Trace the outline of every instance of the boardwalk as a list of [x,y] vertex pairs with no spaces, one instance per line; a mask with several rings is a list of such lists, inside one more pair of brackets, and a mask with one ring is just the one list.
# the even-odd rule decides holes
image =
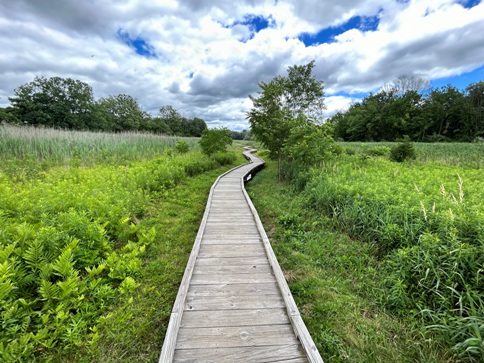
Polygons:
[[262,160],[247,152],[243,154],[253,162],[221,175],[213,185],[202,222],[174,305],[159,362],[323,362],[300,316],[273,252],[256,211],[243,186],[243,178],[250,178],[252,170],[263,165]]

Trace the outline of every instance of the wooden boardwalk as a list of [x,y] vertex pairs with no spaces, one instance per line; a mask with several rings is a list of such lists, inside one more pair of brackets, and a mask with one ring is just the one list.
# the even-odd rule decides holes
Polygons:
[[301,318],[256,211],[244,188],[244,179],[250,179],[254,171],[263,166],[263,161],[248,151],[243,154],[252,162],[227,172],[219,177],[212,187],[203,219],[174,305],[159,362],[323,362]]

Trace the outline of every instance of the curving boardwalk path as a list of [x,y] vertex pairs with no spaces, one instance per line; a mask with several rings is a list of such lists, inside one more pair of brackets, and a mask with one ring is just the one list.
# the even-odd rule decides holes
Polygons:
[[255,150],[247,150],[244,154],[250,163],[233,169],[219,177],[212,187],[203,219],[174,305],[159,362],[323,362],[301,318],[256,211],[244,188],[244,179],[250,179],[253,173],[265,163],[251,153]]

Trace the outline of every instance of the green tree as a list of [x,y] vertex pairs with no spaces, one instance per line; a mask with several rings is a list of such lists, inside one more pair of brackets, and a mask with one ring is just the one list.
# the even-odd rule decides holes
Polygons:
[[141,109],[141,107],[136,99],[129,95],[124,94],[120,94],[115,96],[110,96],[106,98],[101,98],[97,103],[98,106],[104,120],[103,122],[105,129],[115,131],[127,131],[145,129],[147,124],[149,124],[148,120],[150,117],[146,112]]
[[225,152],[228,145],[232,145],[232,140],[229,135],[230,135],[230,131],[225,128],[220,129],[207,129],[203,131],[199,142],[202,149],[202,152],[208,156],[210,156],[218,152]]
[[16,124],[20,123],[20,121],[16,116],[12,107],[8,107],[4,108],[0,108],[0,124],[3,122],[14,124]]
[[479,82],[470,84],[466,88],[466,107],[467,109],[466,116],[463,123],[462,132],[468,141],[472,141],[479,137],[484,137],[484,80]]
[[312,73],[315,63],[312,61],[306,65],[288,67],[288,77],[277,76],[268,83],[263,82],[259,83],[260,90],[257,97],[249,96],[253,103],[253,107],[247,115],[251,128],[252,135],[268,149],[272,158],[277,158],[279,165],[279,177],[281,177],[281,165],[283,154],[283,149],[293,127],[299,122],[320,122],[322,118],[322,111],[324,107],[324,89],[323,82],[315,79]]
[[161,107],[159,111],[159,119],[163,121],[167,125],[169,129],[171,134],[176,135],[183,135],[182,121],[182,117],[174,107],[170,105],[166,105]]
[[69,78],[53,77],[49,78],[41,77],[35,77],[34,81],[23,85],[14,90],[15,96],[9,98],[12,105],[14,115],[22,122],[27,124],[72,129],[87,129],[92,127],[91,123],[92,119],[91,117],[94,101],[92,88],[87,84],[81,81]]

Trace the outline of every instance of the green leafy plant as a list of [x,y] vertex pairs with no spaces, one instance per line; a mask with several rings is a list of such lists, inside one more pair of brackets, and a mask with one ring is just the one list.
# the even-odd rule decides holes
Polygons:
[[184,140],[178,140],[175,146],[175,149],[178,153],[183,154],[187,153],[189,150],[189,144]]
[[416,159],[416,153],[413,144],[408,136],[405,136],[402,142],[390,149],[390,160],[392,161],[401,162],[409,160],[413,160]]
[[219,152],[225,152],[228,145],[231,145],[233,141],[230,137],[230,131],[224,128],[222,129],[207,129],[203,131],[199,142],[203,153],[209,156]]

